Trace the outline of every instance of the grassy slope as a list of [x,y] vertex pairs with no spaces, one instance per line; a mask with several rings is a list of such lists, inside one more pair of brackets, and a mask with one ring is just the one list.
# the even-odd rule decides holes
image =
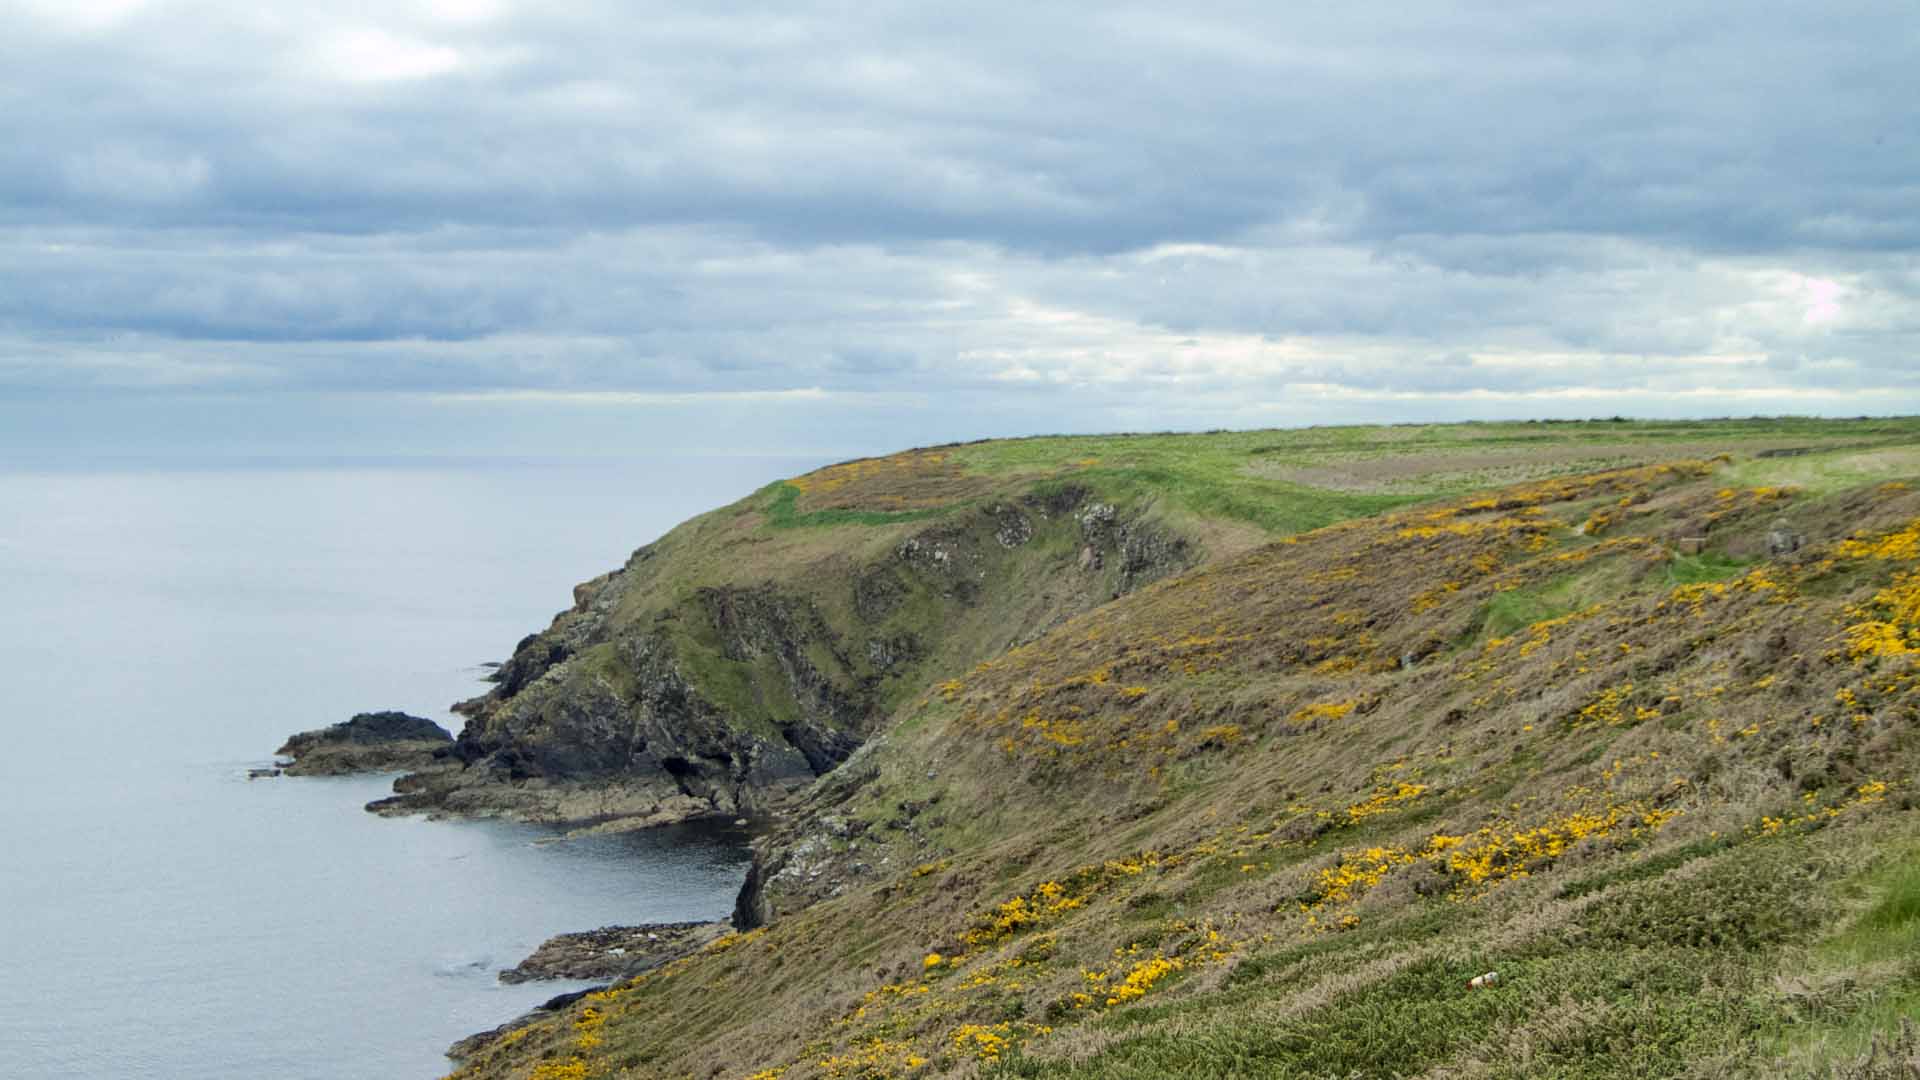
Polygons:
[[[868,467],[866,505],[843,484],[761,492],[792,514],[926,514],[999,485],[1081,479],[1105,493],[1150,498],[1166,519],[1286,532],[1323,518],[1346,523],[1233,555],[1104,607],[905,700],[884,740],[823,781],[793,839],[819,841],[816,869],[840,895],[607,994],[475,1058],[466,1076],[879,1076],[1770,1075],[1851,1060],[1920,999],[1920,972],[1907,949],[1920,931],[1920,886],[1901,860],[1920,848],[1911,795],[1917,679],[1907,654],[1920,606],[1896,585],[1920,566],[1920,496],[1887,481],[1914,467],[1915,424],[1697,426],[1611,425],[1489,425],[993,443],[940,451],[935,505],[916,505],[914,478]],[[1733,461],[1558,479],[1375,518],[1355,514],[1507,480],[1703,447],[1731,449]],[[1769,560],[1764,534],[1781,517],[1809,538],[1806,551]],[[768,536],[898,528],[885,518],[839,518],[832,529],[757,524]],[[1753,449],[1838,445],[1813,456],[1754,458]],[[1707,551],[1680,557],[1668,541],[1706,531]],[[1498,970],[1493,987],[1469,992],[1467,978]],[[1302,489],[1303,473],[1348,489]]]
[[[635,615],[696,584],[754,583],[784,568],[807,565],[834,554],[878,554],[930,521],[975,505],[1016,498],[1041,485],[1076,483],[1111,502],[1152,505],[1165,519],[1223,538],[1214,554],[1230,554],[1268,537],[1294,533],[1420,501],[1550,475],[1726,452],[1746,458],[1765,447],[1900,445],[1920,436],[1920,421],[1890,420],[1865,422],[1781,421],[1493,424],[1333,428],[1175,435],[1054,437],[993,441],[849,462],[768,487],[737,503],[692,520],[662,540],[657,587],[630,600]],[[1883,452],[1834,454],[1753,462],[1742,469],[1800,474],[1818,468],[1846,481],[1885,473],[1877,460],[1890,459],[1895,470],[1912,462]],[[1320,484],[1291,479],[1310,472]]]
[[1817,468],[1845,482],[1917,465],[1883,451],[1752,462],[1754,452],[1770,448],[1899,446],[1920,436],[1920,423],[1907,420],[1843,422],[1791,421],[1526,423],[1332,428],[1196,434],[1056,437],[992,441],[850,462],[767,487],[744,500],[690,521],[664,538],[646,572],[649,587],[630,593],[623,616],[635,620],[653,615],[697,586],[743,584],[803,574],[821,564],[877,558],[928,523],[975,506],[1011,500],[1051,485],[1079,484],[1106,501],[1138,509],[1203,541],[1208,557],[1228,556],[1270,539],[1419,502],[1527,479],[1687,457],[1735,453],[1746,470],[1801,473]]

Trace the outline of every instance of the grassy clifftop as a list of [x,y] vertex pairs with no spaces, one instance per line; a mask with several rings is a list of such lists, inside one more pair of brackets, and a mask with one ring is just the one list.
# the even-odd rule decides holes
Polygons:
[[[1522,425],[990,443],[839,467],[757,495],[730,512],[767,545],[873,533],[883,562],[932,522],[1072,488],[1204,549],[1189,569],[1059,615],[959,663],[935,653],[892,693],[858,751],[807,789],[802,807],[761,852],[741,934],[479,1049],[459,1074],[472,1077],[1343,1076],[1900,1075],[1870,1043],[1920,1006],[1920,882],[1907,867],[1920,846],[1911,780],[1920,746],[1920,491],[1920,428],[1906,421],[1850,424]],[[1061,540],[1053,558],[1080,571],[1084,546]]]
[[411,778],[379,809],[511,815],[581,824],[666,821],[702,814],[760,812],[844,759],[929,680],[994,657],[1063,620],[1163,576],[1293,533],[1498,483],[1688,455],[1776,453],[1854,447],[1841,471],[1892,467],[1868,449],[1904,437],[1904,422],[1767,422],[1508,424],[1029,439],[944,447],[844,463],[781,483],[683,525],[614,572],[578,587],[573,607],[523,641],[499,673],[497,690],[461,707],[469,720],[458,747],[467,769]]

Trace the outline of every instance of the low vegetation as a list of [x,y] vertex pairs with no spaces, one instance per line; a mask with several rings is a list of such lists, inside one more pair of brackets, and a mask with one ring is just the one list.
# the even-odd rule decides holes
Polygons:
[[943,667],[920,668],[863,748],[807,791],[759,852],[750,923],[699,953],[607,990],[478,1050],[456,1077],[1085,1077],[1889,1077],[1910,1075],[1920,1040],[1906,1022],[1920,1006],[1920,821],[1911,784],[1920,755],[1920,498],[1900,470],[1920,475],[1920,423],[1761,421],[1724,424],[1495,425],[1013,441],[929,450],[827,469],[755,496],[752,529],[836,544],[1078,484],[1204,546],[1190,567]]

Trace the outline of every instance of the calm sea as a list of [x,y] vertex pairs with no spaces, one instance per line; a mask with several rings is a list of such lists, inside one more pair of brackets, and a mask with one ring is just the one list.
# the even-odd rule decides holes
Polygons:
[[28,1077],[438,1077],[448,1042],[503,1021],[573,984],[500,987],[493,978],[553,933],[617,923],[723,917],[746,866],[738,838],[699,829],[555,843],[537,827],[377,819],[360,806],[385,792],[390,778],[246,780],[288,733],[342,720],[355,711],[398,707],[458,727],[445,706],[484,690],[481,668],[570,602],[570,585],[621,563],[630,551],[682,519],[812,463],[762,458],[601,465],[514,464],[0,473],[0,1075]]

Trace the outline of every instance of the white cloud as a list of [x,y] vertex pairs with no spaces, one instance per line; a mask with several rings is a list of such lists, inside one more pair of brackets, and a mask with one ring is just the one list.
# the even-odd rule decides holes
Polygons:
[[1794,274],[1792,278],[1792,290],[1805,305],[1802,321],[1807,326],[1819,326],[1834,323],[1842,317],[1843,311],[1841,300],[1848,291],[1840,282],[1823,278]]
[[427,17],[436,21],[458,24],[478,24],[498,20],[507,13],[508,5],[502,0],[423,0],[419,7]]
[[316,74],[352,83],[381,83],[424,79],[452,72],[461,66],[463,56],[457,48],[407,37],[375,27],[358,27],[334,32],[320,41],[311,64]]
[[65,32],[84,33],[97,33],[114,28],[150,6],[150,0],[8,0],[0,3],[0,18],[10,9],[19,11],[24,15]]

